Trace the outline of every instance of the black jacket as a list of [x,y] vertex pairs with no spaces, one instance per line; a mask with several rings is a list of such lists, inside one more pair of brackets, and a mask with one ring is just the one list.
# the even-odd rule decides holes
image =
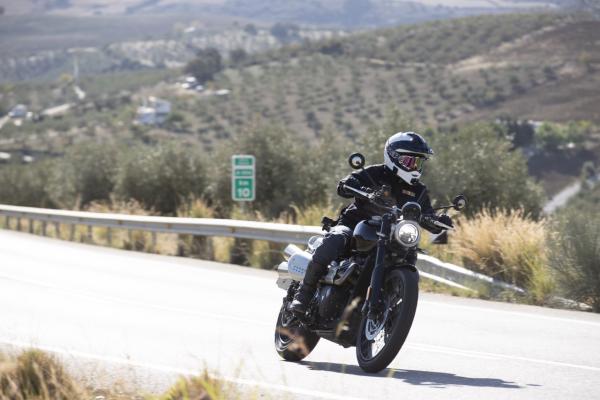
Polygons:
[[[425,185],[421,183],[410,185],[406,183],[383,165],[379,164],[370,166],[360,171],[354,172],[341,180],[338,185],[337,191],[340,196],[346,198],[351,198],[355,196],[353,192],[344,188],[344,186],[349,186],[359,190],[367,188],[373,191],[378,190],[384,185],[391,187],[391,194],[398,207],[402,207],[406,202],[413,201],[418,202],[421,206],[423,218],[420,223],[422,227],[433,233],[438,233],[442,230],[430,223],[430,218],[435,215]],[[369,218],[375,215],[381,215],[383,211],[364,199],[359,198],[355,198],[354,202],[349,205],[342,211],[339,222],[344,225],[354,228],[358,222]]]

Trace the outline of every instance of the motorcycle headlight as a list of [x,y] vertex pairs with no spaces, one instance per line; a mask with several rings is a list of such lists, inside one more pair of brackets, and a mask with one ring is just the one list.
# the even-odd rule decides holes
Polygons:
[[397,241],[401,244],[406,247],[414,247],[418,245],[420,238],[420,229],[416,224],[407,221],[403,221],[397,224],[394,232],[394,236]]

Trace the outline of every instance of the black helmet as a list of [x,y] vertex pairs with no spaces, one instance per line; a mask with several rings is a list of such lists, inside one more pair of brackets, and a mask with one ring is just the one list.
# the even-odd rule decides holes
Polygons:
[[399,177],[409,184],[415,184],[420,178],[424,161],[431,155],[433,155],[433,151],[428,145],[424,138],[418,134],[413,132],[399,132],[390,137],[385,144],[384,153],[384,163],[386,167]]

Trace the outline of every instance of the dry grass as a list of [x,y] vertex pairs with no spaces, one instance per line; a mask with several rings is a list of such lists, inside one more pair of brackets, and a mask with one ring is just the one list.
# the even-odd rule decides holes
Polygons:
[[22,353],[15,358],[1,357],[0,362],[0,400],[69,400],[85,398],[85,393],[80,387],[65,371],[61,365],[55,358],[37,350],[31,350]]
[[95,388],[85,387],[84,383],[75,379],[67,372],[59,361],[53,356],[38,350],[27,350],[16,356],[5,356],[0,353],[0,400],[76,400],[83,399],[130,400],[217,400],[251,398],[257,398],[254,393],[246,393],[242,394],[232,385],[210,375],[206,370],[198,376],[180,378],[171,388],[161,395],[149,395],[129,392],[120,388],[116,385],[110,388]]
[[324,204],[317,204],[309,206],[301,210],[298,206],[292,206],[294,213],[293,223],[301,225],[321,225],[322,218],[325,216],[332,218],[336,218],[339,212],[340,205],[329,202]]
[[181,378],[162,396],[150,398],[147,400],[220,400],[240,398],[239,394],[235,394],[232,387],[212,377],[205,371],[201,376],[190,378]]
[[543,220],[535,221],[527,216],[521,211],[510,212],[501,210],[490,211],[484,210],[470,219],[459,217],[456,231],[452,234],[448,248],[439,254],[443,258],[458,262],[468,268],[490,275],[499,279],[525,288],[533,303],[545,303],[554,291],[554,283],[548,267],[548,251],[546,242],[548,230],[548,224]]

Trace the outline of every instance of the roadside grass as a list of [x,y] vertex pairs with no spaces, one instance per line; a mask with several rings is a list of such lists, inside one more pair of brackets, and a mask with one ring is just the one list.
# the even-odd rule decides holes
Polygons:
[[15,355],[7,355],[0,353],[0,400],[81,400],[85,399],[96,400],[222,400],[253,399],[259,396],[252,392],[242,393],[233,385],[213,376],[206,370],[196,376],[190,377],[180,377],[165,393],[159,394],[140,393],[121,388],[117,383],[112,387],[90,387],[84,380],[88,378],[75,379],[57,358],[52,355],[35,349],[23,351]]
[[69,400],[86,398],[85,390],[69,375],[55,358],[38,350],[28,350],[15,357],[0,356],[0,400]]
[[[548,266],[548,246],[547,239],[550,228],[545,220],[533,220],[521,210],[512,211],[500,210],[484,210],[469,219],[462,216],[457,219],[455,231],[451,233],[448,246],[427,246],[433,255],[445,261],[452,262],[467,268],[524,288],[527,292],[525,301],[537,304],[547,304],[555,292],[556,286],[551,272]],[[514,297],[505,292],[504,296],[509,300]]]

